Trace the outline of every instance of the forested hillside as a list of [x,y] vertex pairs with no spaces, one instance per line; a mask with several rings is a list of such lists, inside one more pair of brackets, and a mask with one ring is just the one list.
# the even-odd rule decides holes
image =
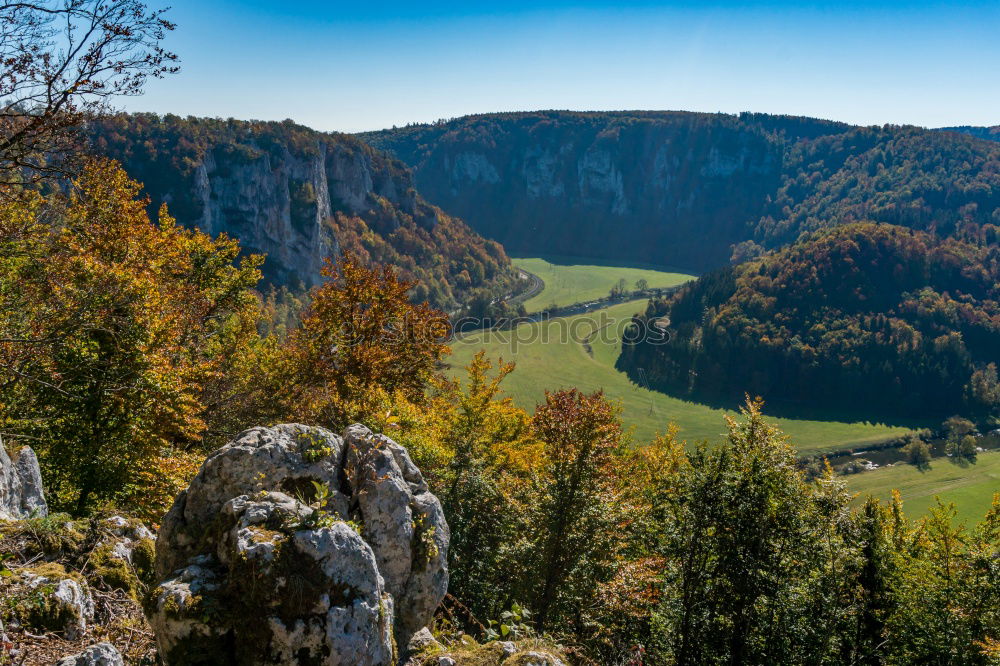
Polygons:
[[419,188],[431,201],[463,217],[478,231],[505,244],[507,251],[558,254],[641,261],[702,271],[725,265],[734,253],[739,260],[795,240],[802,232],[846,222],[865,220],[883,221],[946,234],[965,233],[987,223],[1000,223],[1000,145],[956,133],[897,126],[865,128],[806,118],[752,114],[731,115],[672,112],[583,113],[554,111],[471,116],[431,125],[419,125],[361,135],[373,145],[388,150],[413,167]]
[[989,226],[981,244],[945,239],[893,225],[857,223],[812,235],[788,248],[752,261],[708,274],[666,300],[651,301],[641,322],[668,317],[670,335],[666,341],[653,336],[634,346],[625,345],[618,365],[637,376],[641,367],[654,385],[713,399],[734,399],[746,391],[785,406],[820,408],[870,418],[878,416],[945,417],[955,413],[983,416],[996,412],[1000,404],[996,364],[1000,347],[1000,255],[997,245],[997,227]]
[[211,234],[223,232],[238,239],[246,252],[266,254],[263,273],[270,283],[311,286],[319,280],[323,260],[347,249],[368,262],[396,266],[405,278],[419,280],[414,296],[448,308],[470,301],[477,292],[498,293],[507,290],[513,273],[503,248],[471,231],[464,223],[429,204],[416,192],[406,166],[350,136],[316,132],[288,121],[280,123],[120,114],[91,123],[89,132],[95,151],[120,161],[151,196],[151,214],[164,202],[182,224],[199,228]]
[[913,127],[883,127],[879,128],[857,128],[847,133],[794,144],[786,152],[782,185],[769,204],[766,215],[754,229],[754,238],[769,247],[793,241],[802,233],[842,223],[867,220],[895,224],[936,233],[940,236],[976,238],[982,225],[1000,225],[1000,145],[961,134],[930,131]]
[[988,127],[974,126],[961,126],[940,128],[940,131],[954,132],[958,132],[984,139],[996,141],[1000,141],[1000,125]]

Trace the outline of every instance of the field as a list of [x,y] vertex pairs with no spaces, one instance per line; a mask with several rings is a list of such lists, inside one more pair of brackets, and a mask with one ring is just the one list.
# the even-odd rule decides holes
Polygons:
[[517,258],[512,260],[515,266],[522,268],[538,276],[546,285],[542,292],[525,302],[526,309],[530,312],[538,311],[551,305],[563,306],[606,296],[619,279],[625,279],[629,290],[633,290],[638,279],[646,279],[650,288],[676,286],[692,279],[691,275],[639,268],[564,263],[554,263],[542,258]]
[[[646,302],[639,300],[576,316],[551,320],[545,324],[525,323],[510,331],[482,331],[463,335],[452,343],[451,373],[462,378],[464,367],[479,349],[485,348],[490,358],[516,361],[518,367],[505,381],[505,390],[520,406],[530,409],[544,397],[544,391],[574,386],[586,391],[603,389],[608,396],[622,402],[624,424],[635,427],[635,439],[639,442],[647,441],[673,421],[681,427],[680,436],[690,442],[703,440],[718,441],[725,428],[722,410],[683,400],[637,386],[613,367],[619,351],[619,333],[633,313],[643,308]],[[887,439],[906,432],[905,428],[868,424],[786,419],[772,419],[788,433],[801,452],[823,451]]]
[[928,470],[922,471],[911,465],[900,464],[846,477],[850,491],[860,493],[858,500],[869,494],[883,499],[890,499],[892,489],[898,489],[904,502],[904,510],[909,517],[914,518],[924,514],[935,504],[935,495],[945,502],[954,502],[960,519],[969,525],[979,521],[990,507],[993,493],[1000,491],[1000,451],[988,451],[979,454],[977,463],[964,466],[951,462],[946,458],[935,458]]

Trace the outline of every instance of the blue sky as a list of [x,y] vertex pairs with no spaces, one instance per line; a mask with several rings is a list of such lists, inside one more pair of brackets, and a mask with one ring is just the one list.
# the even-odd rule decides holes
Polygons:
[[926,126],[1000,124],[1000,0],[955,3],[887,0],[795,3],[779,1],[625,2],[419,2],[338,2],[241,0],[173,0],[169,17],[179,25],[166,44],[181,56],[182,72],[166,80],[151,82],[145,95],[122,104],[129,110],[256,119],[291,119],[321,130],[358,131],[490,111],[549,109],[675,109],[735,113],[743,110],[816,116],[862,124],[909,123]]

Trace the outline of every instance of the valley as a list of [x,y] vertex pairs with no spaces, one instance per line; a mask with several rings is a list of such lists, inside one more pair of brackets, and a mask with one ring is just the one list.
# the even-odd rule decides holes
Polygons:
[[560,257],[536,258],[511,258],[514,266],[527,271],[541,279],[545,290],[523,302],[527,312],[535,312],[554,305],[559,307],[606,297],[619,280],[624,280],[628,290],[635,290],[638,280],[645,280],[649,289],[673,287],[694,279],[691,275],[638,267],[612,266],[598,260]]
[[1000,665],[1000,161],[999,88],[973,64],[1000,62],[1000,13],[976,5],[809,7],[807,3],[349,3],[182,3],[177,10],[146,0],[35,0],[0,3],[0,505],[0,666],[688,666],[692,664]]
[[[504,390],[518,405],[527,409],[544,400],[545,391],[574,386],[583,391],[603,390],[610,399],[622,402],[622,421],[634,427],[633,437],[636,443],[646,443],[673,421],[680,427],[679,436],[691,443],[703,440],[718,442],[724,433],[723,410],[674,397],[636,385],[625,374],[614,368],[620,349],[620,333],[633,314],[644,309],[647,301],[640,299],[569,317],[552,319],[543,323],[525,323],[510,331],[480,331],[463,335],[452,343],[450,376],[464,378],[464,368],[481,348],[490,358],[516,362],[517,367],[504,383]],[[808,455],[880,442],[907,433],[907,428],[880,424],[835,422],[800,419],[774,418],[774,422],[789,435],[801,454]],[[539,296],[543,302],[549,300],[547,287]]]
[[893,488],[899,490],[906,514],[912,518],[917,518],[927,513],[936,503],[936,497],[946,504],[952,502],[956,507],[958,520],[970,526],[981,520],[991,505],[993,496],[1000,486],[1000,451],[987,451],[979,454],[975,463],[959,463],[945,457],[935,458],[925,471],[912,465],[901,463],[846,477],[849,490],[859,494],[854,503],[860,503],[866,495],[871,495],[883,500],[890,500]]

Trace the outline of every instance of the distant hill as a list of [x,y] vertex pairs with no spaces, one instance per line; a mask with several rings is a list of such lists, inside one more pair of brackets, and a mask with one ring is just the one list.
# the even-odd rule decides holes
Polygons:
[[781,251],[703,276],[669,299],[651,302],[639,323],[669,317],[669,341],[652,338],[640,344],[624,347],[618,366],[638,378],[641,368],[651,385],[706,399],[726,401],[741,398],[743,391],[762,396],[776,406],[805,407],[866,418],[907,417],[922,418],[996,413],[1000,405],[996,366],[1000,359],[1000,229],[993,227],[973,244],[887,224],[857,223],[813,234]]
[[405,277],[420,280],[414,296],[449,309],[482,293],[504,293],[515,276],[503,247],[476,234],[460,220],[427,203],[414,188],[410,172],[403,164],[349,135],[320,133],[292,123],[253,122],[144,114],[122,114],[101,120],[89,127],[94,150],[121,161],[130,175],[143,183],[155,209],[165,202],[181,223],[238,238],[246,251],[266,254],[265,277],[270,283],[308,286],[317,283],[324,259],[347,249],[369,260],[396,265]]
[[968,126],[960,126],[939,128],[939,131],[946,131],[964,133],[982,139],[996,141],[1000,141],[1000,125],[990,127]]
[[883,221],[947,235],[959,235],[988,223],[1000,224],[1000,145],[965,135],[900,126],[860,127],[816,119],[758,114],[727,115],[678,112],[579,112],[551,111],[481,115],[358,135],[374,146],[387,150],[414,168],[416,184],[429,200],[462,217],[478,231],[503,243],[509,252],[624,259],[702,271],[728,264],[735,245],[739,259],[792,242],[803,232],[859,220]]

